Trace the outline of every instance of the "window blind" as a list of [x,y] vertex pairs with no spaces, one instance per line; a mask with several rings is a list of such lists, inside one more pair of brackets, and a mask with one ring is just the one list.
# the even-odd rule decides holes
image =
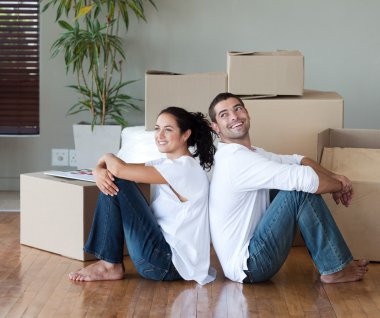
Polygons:
[[0,0],[0,134],[19,135],[39,134],[39,0],[22,1],[18,0]]

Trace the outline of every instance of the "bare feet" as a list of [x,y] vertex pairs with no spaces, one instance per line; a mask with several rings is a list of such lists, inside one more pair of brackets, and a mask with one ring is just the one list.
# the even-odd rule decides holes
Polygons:
[[321,275],[321,281],[325,283],[334,283],[351,282],[361,280],[364,276],[368,270],[368,266],[369,262],[364,259],[360,259],[362,260],[354,261],[350,262],[347,266],[340,271],[332,274],[326,275]]
[[69,279],[76,281],[89,281],[110,280],[119,280],[124,278],[124,267],[123,263],[115,264],[109,263],[105,261],[101,260],[88,266],[83,268],[76,272],[71,272],[69,275]]

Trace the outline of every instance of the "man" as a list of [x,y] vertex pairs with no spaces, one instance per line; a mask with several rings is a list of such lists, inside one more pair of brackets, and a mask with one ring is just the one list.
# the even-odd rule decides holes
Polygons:
[[[306,245],[321,276],[321,281],[325,283],[356,281],[362,279],[367,270],[368,260],[353,261],[351,253],[337,227],[325,203],[319,194],[332,193],[334,201],[349,206],[353,193],[351,181],[344,176],[334,174],[308,158],[297,155],[277,155],[252,146],[249,134],[250,117],[241,99],[237,96],[230,93],[221,93],[214,98],[209,108],[209,113],[213,128],[221,140],[218,147],[210,190],[210,224],[212,241],[226,277],[237,282],[252,283],[268,280],[279,271],[289,253],[298,224]],[[279,192],[270,204],[269,189],[284,190]]]

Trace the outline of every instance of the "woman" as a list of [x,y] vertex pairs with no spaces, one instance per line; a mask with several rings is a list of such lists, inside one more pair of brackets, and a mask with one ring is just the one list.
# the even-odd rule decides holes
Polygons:
[[[201,284],[205,284],[215,279],[215,270],[210,267],[210,242],[208,212],[208,196],[209,184],[206,172],[201,168],[210,169],[213,163],[215,150],[212,132],[209,123],[201,113],[191,113],[179,107],[168,107],[159,114],[155,128],[155,142],[160,152],[166,153],[167,157],[144,164],[128,164],[111,154],[103,155],[94,171],[97,186],[101,190],[90,234],[84,249],[101,260],[69,275],[70,279],[76,281],[115,280],[124,278],[123,253],[123,244],[125,240],[131,259],[140,275],[146,278],[156,280],[175,280],[179,279],[194,280]],[[135,182],[152,184],[152,203],[150,207]],[[194,153],[190,152],[189,147],[194,147]],[[199,163],[193,158],[199,156]]]

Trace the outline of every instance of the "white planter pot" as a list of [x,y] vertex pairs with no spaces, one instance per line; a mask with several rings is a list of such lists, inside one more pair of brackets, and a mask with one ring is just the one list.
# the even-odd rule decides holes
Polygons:
[[113,125],[94,126],[94,130],[91,130],[91,125],[79,124],[73,125],[73,129],[77,163],[77,169],[91,169],[95,167],[100,157],[106,153],[112,153],[116,154],[120,148],[121,130],[121,126]]

